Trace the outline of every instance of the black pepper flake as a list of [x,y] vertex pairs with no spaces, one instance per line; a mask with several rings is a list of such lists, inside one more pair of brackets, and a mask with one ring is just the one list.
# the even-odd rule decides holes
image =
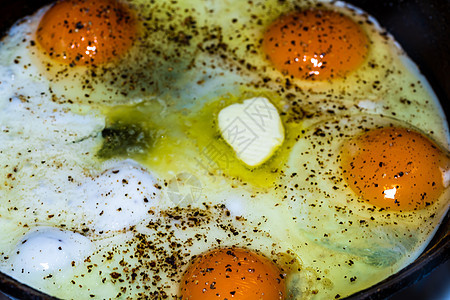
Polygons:
[[83,29],[84,28],[84,24],[82,22],[78,22],[75,24],[75,28],[79,30],[79,29]]

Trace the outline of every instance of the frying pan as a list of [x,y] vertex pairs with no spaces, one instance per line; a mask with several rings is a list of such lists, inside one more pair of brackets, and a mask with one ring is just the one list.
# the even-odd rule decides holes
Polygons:
[[[352,4],[361,8],[376,18],[384,28],[393,35],[427,78],[441,102],[446,116],[450,118],[450,45],[447,39],[450,35],[449,24],[447,20],[450,15],[450,0],[430,0],[426,1],[416,0],[346,0]],[[450,217],[448,212],[431,242],[421,255],[411,264],[397,273],[377,284],[365,290],[356,293],[345,299],[384,299],[420,280],[441,264],[447,261],[450,256],[450,238],[449,233]],[[32,13],[42,6],[51,2],[51,0],[0,0],[0,37],[18,19]],[[13,297],[21,299],[55,299],[23,284],[0,272],[0,291]],[[441,280],[449,280],[445,278]]]

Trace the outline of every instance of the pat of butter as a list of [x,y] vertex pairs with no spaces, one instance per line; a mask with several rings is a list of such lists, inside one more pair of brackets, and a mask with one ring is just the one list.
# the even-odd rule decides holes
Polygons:
[[267,99],[263,97],[256,97],[244,101],[242,104],[233,104],[221,110],[218,116],[218,125],[223,138],[233,149],[239,159],[249,166],[254,167],[259,165],[267,161],[284,141],[284,128],[277,110],[273,104]]

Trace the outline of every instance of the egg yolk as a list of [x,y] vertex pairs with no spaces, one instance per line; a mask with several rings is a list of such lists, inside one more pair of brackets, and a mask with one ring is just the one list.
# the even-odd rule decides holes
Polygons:
[[137,35],[136,21],[131,11],[126,7],[115,0],[64,0],[55,3],[45,14],[41,20],[36,35],[37,40],[45,53],[57,61],[72,65],[97,65],[110,62],[120,57],[129,50]]
[[444,173],[450,170],[450,158],[430,140],[420,133],[408,129],[390,127],[371,130],[344,143],[341,150],[341,164],[345,178],[351,188],[360,196],[371,204],[386,209],[407,211],[421,209],[435,202],[443,192],[446,186]]
[[324,80],[329,80],[343,76],[359,67],[367,57],[369,40],[361,27],[348,17],[338,12],[326,10],[310,9],[283,16],[270,25],[263,37],[263,50],[276,69],[286,75],[301,79]]
[[272,262],[266,258],[249,250],[238,248],[228,248],[224,249],[215,249],[200,256],[193,261],[183,276],[180,289],[183,300],[190,299],[197,300],[220,299],[235,299],[244,300],[265,299],[272,300],[285,298],[285,282],[284,277],[279,268]]

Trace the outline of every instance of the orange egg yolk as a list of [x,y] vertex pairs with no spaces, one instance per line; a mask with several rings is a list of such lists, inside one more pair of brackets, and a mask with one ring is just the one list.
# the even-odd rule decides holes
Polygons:
[[45,14],[41,20],[35,37],[45,53],[55,60],[70,65],[98,65],[110,62],[120,57],[130,49],[137,35],[136,20],[132,12],[126,7],[115,0],[62,0],[54,4]]
[[359,67],[364,61],[368,52],[369,41],[361,27],[348,17],[338,12],[326,10],[311,9],[282,16],[270,25],[263,37],[263,50],[276,69],[286,75],[301,79],[324,80],[329,80],[343,76]]
[[250,300],[259,299],[276,300],[285,298],[285,280],[278,267],[272,262],[266,258],[249,250],[237,248],[230,248],[226,249],[216,249],[202,255],[193,261],[183,276],[180,289],[183,300],[190,299],[194,300],[227,299]]
[[351,188],[360,196],[372,205],[386,209],[407,211],[421,209],[435,202],[445,189],[444,182],[444,172],[450,171],[450,158],[431,141],[420,133],[408,129],[388,127],[369,131],[344,143],[341,150],[341,164],[345,178]]

